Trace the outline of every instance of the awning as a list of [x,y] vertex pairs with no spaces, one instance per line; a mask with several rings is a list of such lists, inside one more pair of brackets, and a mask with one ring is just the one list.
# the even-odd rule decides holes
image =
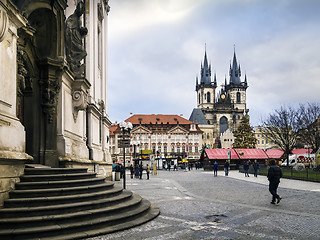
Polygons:
[[206,154],[209,159],[221,159],[225,160],[228,159],[228,151],[230,151],[231,155],[231,159],[239,159],[239,158],[234,149],[205,149]]
[[284,150],[278,149],[268,149],[266,152],[266,153],[269,158],[276,159],[280,159],[282,156],[284,152],[282,151]]
[[268,156],[266,154],[263,149],[235,149],[240,159],[268,159]]
[[296,155],[305,154],[310,154],[311,153],[313,149],[296,149],[292,150],[292,153]]

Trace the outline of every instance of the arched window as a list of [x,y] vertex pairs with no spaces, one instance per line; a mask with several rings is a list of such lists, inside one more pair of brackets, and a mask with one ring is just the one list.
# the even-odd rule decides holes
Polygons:
[[241,96],[240,92],[237,92],[237,100],[236,98],[237,103],[241,103]]
[[220,134],[224,133],[228,128],[228,119],[224,116],[220,118]]
[[201,96],[199,92],[198,101],[200,105],[201,102]]
[[207,102],[210,103],[211,101],[211,96],[209,91],[207,94]]

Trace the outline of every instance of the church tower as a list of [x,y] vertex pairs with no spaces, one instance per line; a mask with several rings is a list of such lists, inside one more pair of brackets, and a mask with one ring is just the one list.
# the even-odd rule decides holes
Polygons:
[[218,139],[227,132],[231,133],[235,131],[239,125],[243,116],[249,113],[246,104],[246,91],[248,87],[246,74],[243,82],[241,79],[241,70],[240,65],[237,60],[235,49],[234,50],[233,58],[229,70],[229,79],[225,78],[224,83],[216,97],[216,92],[217,84],[216,75],[214,75],[214,80],[211,82],[211,67],[208,63],[206,51],[205,52],[204,61],[201,65],[201,70],[200,83],[198,77],[196,80],[197,104],[197,108],[194,109],[189,120],[198,123],[200,128],[203,132],[203,143],[214,147]]
[[240,64],[238,64],[236,56],[235,49],[234,51],[232,66],[230,63],[229,76],[229,84],[225,83],[224,91],[228,97],[230,97],[231,101],[233,104],[234,108],[241,110],[245,113],[249,112],[248,111],[246,107],[246,90],[248,86],[247,83],[247,79],[246,74],[244,80],[242,83],[240,78],[241,76],[241,71]]
[[216,75],[214,75],[214,80],[212,83],[211,78],[211,64],[208,64],[206,49],[205,52],[203,64],[201,63],[200,79],[200,83],[198,77],[196,79],[197,104],[197,107],[203,110],[212,110],[214,106],[215,100],[215,90],[217,86],[216,79]]

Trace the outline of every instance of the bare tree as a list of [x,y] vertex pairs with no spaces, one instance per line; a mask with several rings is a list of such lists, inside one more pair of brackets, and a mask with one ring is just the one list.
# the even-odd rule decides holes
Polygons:
[[262,127],[262,131],[267,139],[274,142],[280,149],[282,149],[287,157],[287,163],[289,167],[289,156],[296,145],[297,141],[298,128],[297,127],[297,111],[291,107],[281,107],[280,109],[276,110],[267,117],[263,122]]
[[320,112],[320,105],[317,103],[309,103],[305,104],[300,104],[298,109],[297,112],[297,124],[299,129],[298,134],[299,139],[299,143],[308,146],[308,148],[312,148],[314,154],[318,149],[320,144],[319,141],[319,126],[320,118],[319,120]]

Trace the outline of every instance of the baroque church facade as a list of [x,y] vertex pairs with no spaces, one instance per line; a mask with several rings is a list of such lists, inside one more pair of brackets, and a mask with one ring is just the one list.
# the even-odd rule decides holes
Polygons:
[[110,178],[112,161],[109,151],[109,129],[111,122],[108,116],[107,87],[107,28],[109,7],[108,0],[94,0],[90,1],[70,0],[0,0],[0,155],[0,180],[1,184],[0,205],[23,173],[26,163],[54,167],[86,167],[90,171]]
[[219,92],[217,92],[217,81],[216,74],[212,77],[211,64],[208,64],[207,54],[205,50],[204,61],[201,63],[200,78],[196,78],[197,107],[193,110],[189,120],[199,124],[200,129],[203,130],[203,144],[212,147],[217,147],[218,142],[223,134],[233,132],[237,129],[243,116],[249,113],[246,102],[246,91],[248,87],[246,74],[243,82],[241,79],[241,70],[240,65],[237,60],[235,50],[234,53],[232,63],[230,63],[229,74],[229,79],[226,78]]

